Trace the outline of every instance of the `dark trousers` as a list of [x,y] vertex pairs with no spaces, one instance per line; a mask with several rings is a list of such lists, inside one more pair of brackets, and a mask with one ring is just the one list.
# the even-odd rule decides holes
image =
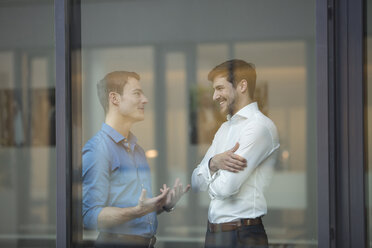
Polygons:
[[246,226],[242,226],[234,231],[222,232],[215,232],[213,233],[207,230],[205,241],[205,248],[268,248],[268,241],[267,237],[266,232],[262,223],[257,225]]
[[[149,246],[138,245],[130,244],[121,244],[108,242],[106,243],[102,243],[96,242],[94,247],[97,248],[149,248]],[[154,246],[150,246],[150,248],[154,248]]]
[[131,236],[129,235],[124,235],[127,237],[122,237],[117,236],[114,234],[100,233],[95,243],[95,248],[154,248],[153,244],[149,244],[149,243],[144,244],[144,243],[135,238],[131,238]]

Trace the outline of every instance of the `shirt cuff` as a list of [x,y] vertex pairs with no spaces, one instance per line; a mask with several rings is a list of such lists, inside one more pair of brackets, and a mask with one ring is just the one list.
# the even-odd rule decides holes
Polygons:
[[200,167],[200,169],[197,175],[202,175],[206,181],[208,185],[213,182],[219,173],[219,171],[218,171],[212,175],[211,174],[209,167],[209,162],[211,158],[210,158],[207,163],[202,164]]

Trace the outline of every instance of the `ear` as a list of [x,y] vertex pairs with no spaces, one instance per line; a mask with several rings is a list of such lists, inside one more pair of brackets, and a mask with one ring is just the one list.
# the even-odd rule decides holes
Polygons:
[[117,105],[119,104],[119,97],[117,93],[115,92],[110,92],[109,95],[109,100],[112,104]]
[[238,85],[238,88],[239,92],[243,93],[247,91],[248,89],[248,85],[246,84],[248,84],[246,80],[244,79],[240,81]]

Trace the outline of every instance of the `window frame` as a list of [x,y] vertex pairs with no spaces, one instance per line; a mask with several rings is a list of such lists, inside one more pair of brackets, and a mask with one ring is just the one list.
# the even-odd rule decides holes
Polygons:
[[[318,193],[317,197],[318,207],[318,247],[367,247],[365,196],[365,155],[364,134],[365,130],[364,113],[365,100],[363,91],[364,87],[364,33],[365,25],[363,8],[366,4],[364,0],[330,0],[326,1],[316,0],[316,30],[317,126],[317,179]],[[77,127],[81,127],[81,120],[73,118],[73,114],[82,109],[72,109],[72,100],[81,94],[81,22],[80,0],[55,0],[56,79],[56,121],[57,177],[57,248],[74,247],[75,241],[79,239],[81,233],[72,232],[72,228],[81,225],[81,210],[73,209],[73,189],[80,178],[73,178],[73,169],[72,164],[80,160],[73,157],[72,150],[81,147],[81,139],[75,131]]]

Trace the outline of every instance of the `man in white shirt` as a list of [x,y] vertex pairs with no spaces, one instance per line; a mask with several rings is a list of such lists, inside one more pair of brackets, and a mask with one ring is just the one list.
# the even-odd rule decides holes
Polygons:
[[255,66],[242,60],[236,60],[227,61],[215,67],[208,75],[208,80],[213,82],[214,93],[213,100],[219,103],[221,112],[227,115],[227,121],[223,123],[215,135],[214,139],[204,158],[193,172],[192,177],[192,186],[194,190],[208,191],[211,199],[208,214],[208,228],[205,241],[205,247],[268,247],[268,241],[261,217],[267,213],[267,206],[263,193],[270,181],[275,163],[279,146],[279,139],[276,127],[272,121],[259,111],[257,104],[254,100],[254,95],[256,80]]

